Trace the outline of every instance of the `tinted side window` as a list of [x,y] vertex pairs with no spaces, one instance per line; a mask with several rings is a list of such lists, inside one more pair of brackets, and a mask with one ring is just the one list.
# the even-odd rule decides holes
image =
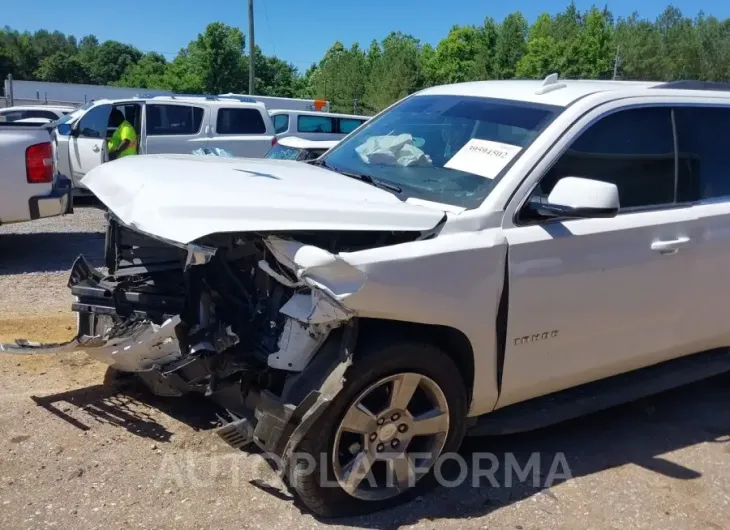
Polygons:
[[57,120],[58,116],[54,113],[50,111],[38,110],[28,110],[24,112],[24,118],[43,118],[52,120]]
[[302,115],[298,117],[297,129],[299,132],[314,133],[334,133],[334,121],[332,118],[321,116],[316,116]]
[[2,121],[13,122],[24,118],[24,111],[11,111],[0,114],[0,118],[2,118]]
[[80,134],[82,137],[93,138],[105,138],[106,136],[111,106],[107,105],[99,105],[101,106],[91,108],[80,120],[79,125]]
[[730,108],[689,107],[675,109],[675,116],[677,127],[679,159],[678,176],[678,200],[684,202],[721,197],[730,197],[730,136],[727,131],[730,123]]
[[339,118],[339,132],[343,134],[348,134],[354,130],[364,122],[364,120],[345,118]]
[[276,135],[287,131],[289,126],[289,115],[285,114],[281,114],[273,116],[273,121]]
[[621,209],[675,203],[675,180],[674,143],[671,108],[640,108],[616,112],[591,125],[570,147],[547,173],[538,186],[537,194],[546,197],[559,179],[570,176],[587,178],[617,184]]
[[266,126],[259,110],[255,109],[241,108],[223,108],[218,111],[217,117],[216,132],[219,134],[234,134],[238,135],[259,134],[266,134]]
[[189,106],[179,105],[149,104],[146,107],[147,119],[147,136],[168,135],[193,135],[199,133],[202,123],[204,112],[202,108]]

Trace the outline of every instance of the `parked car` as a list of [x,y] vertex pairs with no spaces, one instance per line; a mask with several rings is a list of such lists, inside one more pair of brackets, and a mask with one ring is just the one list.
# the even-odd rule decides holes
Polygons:
[[69,119],[61,122],[57,128],[55,138],[59,155],[59,169],[61,173],[70,177],[78,190],[83,193],[85,189],[81,179],[92,169],[108,160],[106,139],[111,137],[115,129],[109,125],[109,117],[112,109],[119,109],[136,129],[138,136],[138,154],[175,153],[189,153],[199,148],[214,147],[222,148],[235,156],[260,158],[265,156],[275,139],[273,123],[263,103],[250,103],[222,98],[185,98],[160,96],[151,98],[135,98],[128,100],[100,100],[88,105]]
[[378,509],[410,499],[433,484],[434,467],[441,457],[457,450],[466,434],[497,434],[531,430],[730,370],[730,327],[722,309],[730,298],[726,276],[730,259],[730,139],[730,84],[564,81],[551,76],[541,81],[491,81],[432,87],[408,97],[369,121],[311,165],[282,160],[198,159],[191,157],[135,157],[95,168],[86,185],[110,208],[108,275],[89,268],[82,256],[74,266],[70,283],[79,317],[79,340],[91,355],[122,371],[135,373],[155,391],[171,395],[200,391],[226,403],[232,420],[217,433],[235,448],[255,445],[279,459],[301,501],[317,514],[332,516]]
[[308,140],[293,136],[289,136],[284,138],[278,139],[276,144],[270,149],[265,158],[270,159],[274,159],[304,161],[310,161],[318,158],[331,148],[336,145],[339,141],[324,141]]
[[53,120],[46,118],[23,118],[25,119],[16,120],[10,123],[21,124],[47,124],[53,122]]
[[16,122],[0,123],[0,224],[14,223],[61,215],[70,209],[70,182],[56,173],[49,126],[40,124],[25,124]]
[[293,136],[310,140],[334,140],[339,141],[368,120],[367,116],[361,116],[310,111],[302,111],[278,109],[269,111],[274,123],[275,131],[280,139],[289,136]]
[[50,121],[54,121],[59,119],[75,110],[75,108],[70,106],[35,105],[29,106],[17,106],[4,108],[0,108],[0,122],[11,122],[33,118],[44,118]]

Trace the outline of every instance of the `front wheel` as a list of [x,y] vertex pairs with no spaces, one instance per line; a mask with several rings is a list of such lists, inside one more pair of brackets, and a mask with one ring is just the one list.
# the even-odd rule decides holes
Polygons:
[[365,352],[349,371],[345,386],[322,417],[299,446],[291,479],[296,492],[307,507],[320,516],[332,517],[371,512],[404,502],[424,492],[434,485],[434,466],[441,455],[458,449],[464,437],[467,398],[464,380],[453,361],[442,351],[434,346],[409,342],[393,344]]

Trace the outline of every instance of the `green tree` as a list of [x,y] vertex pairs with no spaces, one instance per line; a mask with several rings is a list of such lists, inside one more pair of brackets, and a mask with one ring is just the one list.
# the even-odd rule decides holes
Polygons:
[[0,33],[0,42],[11,62],[13,66],[12,74],[18,79],[24,79],[31,80],[35,79],[34,75],[39,65],[39,58],[33,46],[33,36],[28,32],[21,33],[6,27]]
[[168,63],[165,72],[163,80],[162,87],[177,93],[190,94],[201,94],[207,92],[204,88],[204,73],[197,61],[193,60],[187,50],[181,50],[172,62]]
[[120,86],[154,89],[168,89],[168,77],[166,76],[168,64],[164,56],[158,53],[152,52],[144,55],[139,61],[128,66],[121,78],[116,84]]
[[[293,65],[282,60],[276,57],[264,55],[257,45],[255,59],[255,93],[261,95],[267,95],[283,97],[297,97],[302,93],[303,87],[303,81],[299,76],[297,70]],[[246,64],[245,71],[247,80],[248,74],[248,59],[246,58]]]
[[637,13],[634,13],[626,19],[619,19],[616,24],[615,35],[616,49],[619,60],[618,65],[618,74],[620,79],[637,80],[659,80],[664,79],[661,50],[662,46],[660,35],[655,25],[648,21],[640,18]]
[[543,78],[552,73],[561,73],[564,55],[564,47],[554,31],[553,20],[549,14],[543,13],[537,19],[530,29],[526,47],[526,53],[518,62],[516,69],[516,76],[520,78]]
[[420,59],[420,43],[415,37],[398,32],[393,32],[382,41],[382,46],[377,47],[378,52],[374,54],[372,44],[367,58],[369,73],[366,88],[365,103],[360,106],[367,112],[377,112],[385,108],[394,102],[423,87],[424,79]]
[[477,60],[483,47],[483,36],[479,29],[473,26],[453,26],[448,35],[437,44],[431,74],[437,83],[453,83],[462,82],[474,79],[477,68]]
[[90,82],[88,71],[78,56],[69,54],[67,51],[59,51],[43,59],[34,75],[38,80],[54,82],[77,83],[82,84]]
[[429,44],[424,44],[421,48],[419,60],[424,77],[424,81],[427,86],[430,86],[438,84],[438,78],[437,67],[435,59],[436,53],[435,49]]
[[701,60],[702,50],[692,20],[683,16],[680,10],[670,4],[658,18],[656,24],[661,40],[663,63],[663,76],[668,79],[698,79],[701,74]]
[[699,78],[703,80],[721,80],[730,81],[730,19],[723,21],[711,16],[707,17],[701,12],[695,23],[697,34],[698,43],[701,49]]
[[352,112],[354,107],[362,103],[369,73],[367,67],[368,63],[366,55],[356,42],[347,50],[341,42],[337,41],[328,51],[311,78],[313,96],[328,99],[332,109],[338,112]]
[[192,70],[202,77],[202,87],[204,92],[214,94],[229,92],[243,92],[247,84],[247,71],[244,65],[243,51],[245,44],[244,36],[239,29],[231,27],[219,22],[208,24],[203,34],[198,35],[197,39],[189,44],[186,51],[191,63]]
[[499,32],[499,27],[495,20],[490,17],[485,19],[483,26],[480,29],[480,37],[479,48],[474,60],[474,65],[473,70],[470,75],[470,78],[480,80],[492,79],[497,77],[495,58],[496,44]]
[[12,73],[16,69],[12,58],[6,49],[0,46],[0,86],[2,86],[2,80],[6,79],[8,75]]
[[507,16],[501,25],[496,39],[494,60],[496,77],[500,79],[509,79],[515,76],[517,64],[525,53],[528,28],[527,19],[518,11]]
[[106,41],[100,45],[94,45],[95,38],[89,39],[85,44],[82,39],[82,61],[88,71],[92,83],[103,85],[107,85],[119,80],[129,66],[139,61],[143,54],[132,46],[115,41]]
[[600,11],[594,7],[588,11],[582,19],[582,24],[576,40],[576,63],[579,77],[593,79],[606,79],[611,78],[615,53],[614,36],[609,14],[606,10]]

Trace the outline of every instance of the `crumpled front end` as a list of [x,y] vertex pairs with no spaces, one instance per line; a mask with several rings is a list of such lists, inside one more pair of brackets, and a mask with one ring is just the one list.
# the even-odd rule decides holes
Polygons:
[[[82,255],[75,263],[68,283],[75,298],[73,309],[79,313],[78,343],[90,356],[124,372],[135,372],[155,391],[169,396],[198,391],[217,400],[231,412],[232,421],[218,432],[230,444],[240,448],[254,441],[263,449],[282,455],[300,437],[342,387],[344,373],[351,363],[352,346],[357,328],[357,315],[342,302],[367,281],[364,273],[323,248],[282,236],[247,234],[219,234],[198,244],[180,245],[145,235],[111,218],[107,235],[107,275],[90,267]],[[322,281],[323,272],[338,279],[336,289]]]

